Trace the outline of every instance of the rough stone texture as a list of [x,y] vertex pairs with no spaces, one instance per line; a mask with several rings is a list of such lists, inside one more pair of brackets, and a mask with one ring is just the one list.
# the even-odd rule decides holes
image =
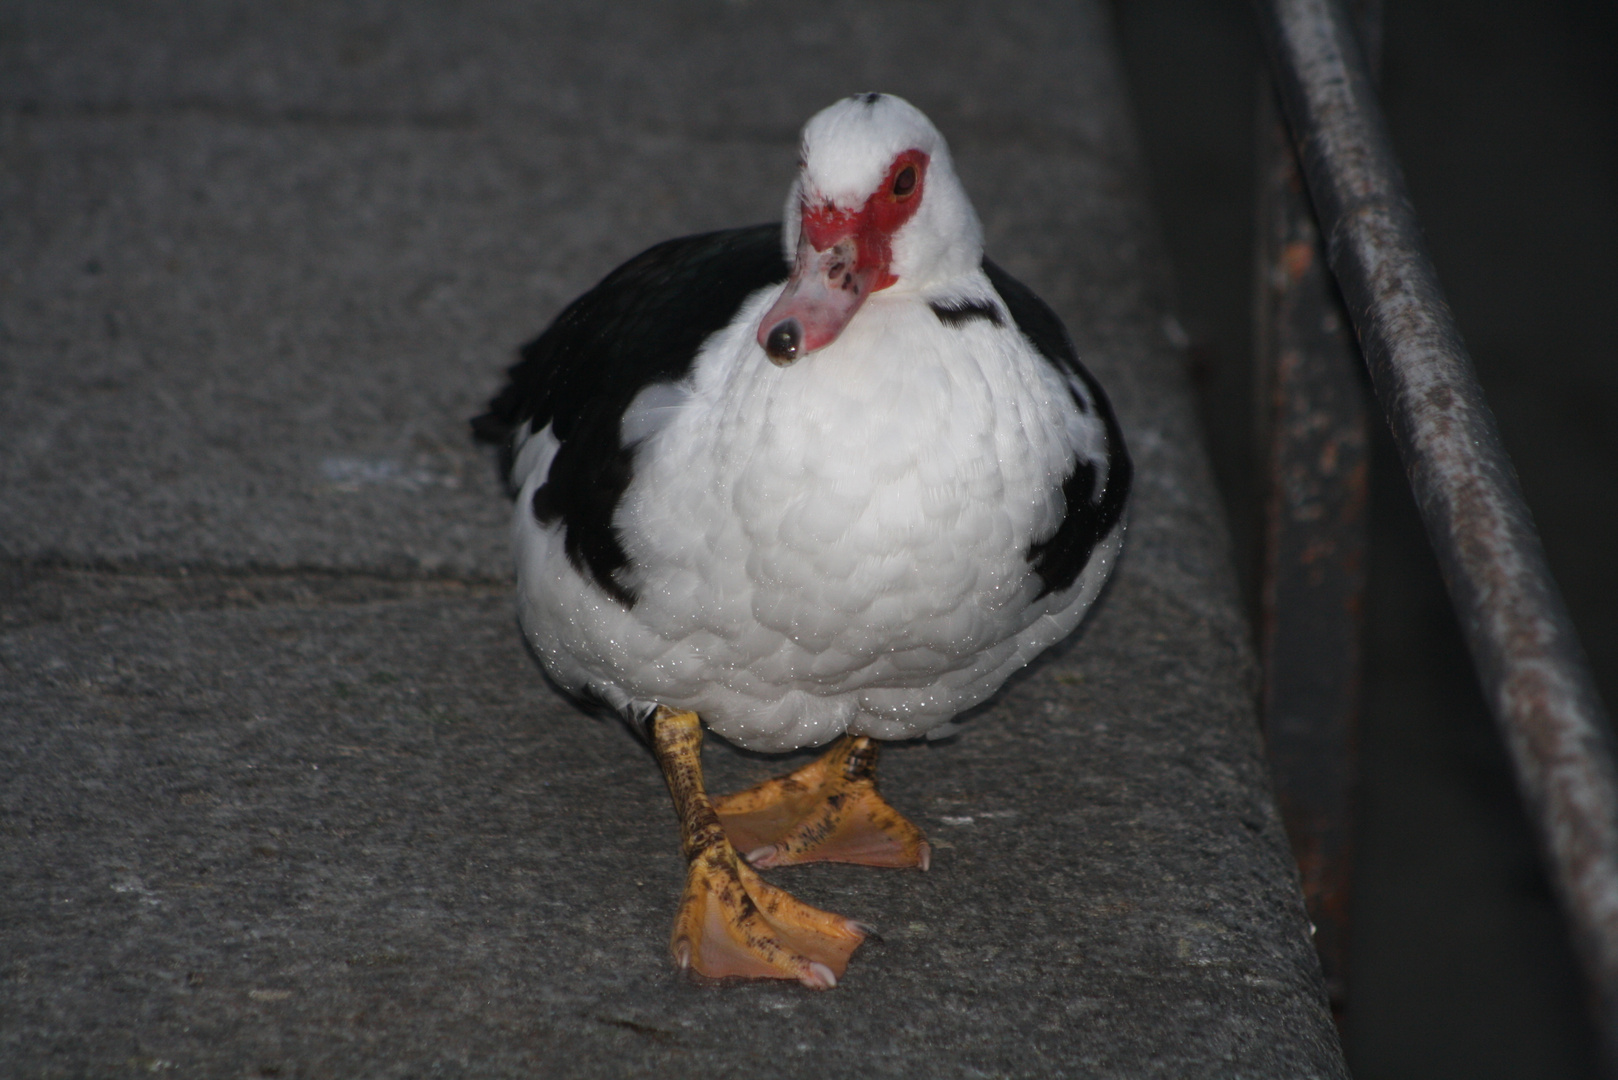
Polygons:
[[[1163,336],[1164,282],[1101,5],[713,3],[374,5],[0,4],[0,822],[0,1073],[26,1075],[506,1075],[1339,1076],[1344,1072],[1253,729],[1246,636],[1230,590],[1226,543],[1177,358]],[[507,596],[506,507],[463,429],[514,346],[620,259],[664,236],[777,216],[802,119],[840,94],[878,86],[910,96],[949,135],[997,259],[1052,301],[1119,407],[1140,473],[1121,576],[1084,634],[1020,678],[949,743],[891,748],[883,787],[938,843],[929,875],[817,866],[772,875],[808,900],[879,925],[886,943],[861,949],[839,989],[683,986],[664,955],[681,868],[668,800],[651,760],[615,722],[585,719],[546,689],[515,633]],[[719,791],[765,776],[785,763],[713,746],[710,779]]]
[[[774,874],[806,900],[877,924],[886,942],[861,950],[839,990],[817,995],[789,985],[702,989],[681,985],[666,958],[666,931],[682,877],[675,825],[655,765],[618,723],[586,720],[540,688],[497,588],[378,586],[378,599],[254,596],[275,589],[228,576],[161,597],[120,595],[117,578],[34,571],[7,591],[13,626],[0,640],[4,858],[0,871],[4,1060],[34,1076],[170,1063],[179,1075],[387,1075],[549,1072],[593,1077],[703,1067],[722,1075],[1334,1075],[1329,1028],[1280,833],[1254,754],[1240,642],[1137,574],[1123,578],[1082,640],[1018,682],[950,744],[894,746],[884,757],[884,789],[932,835],[939,849],[930,874],[819,866]],[[727,790],[769,775],[780,762],[716,747],[707,754],[714,787]],[[114,594],[80,611],[39,611],[29,598]]]

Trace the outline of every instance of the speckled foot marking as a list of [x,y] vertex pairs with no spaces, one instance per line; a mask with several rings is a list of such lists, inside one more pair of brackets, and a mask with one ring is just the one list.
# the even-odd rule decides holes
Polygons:
[[881,798],[876,789],[875,775],[878,745],[868,737],[843,736],[823,757],[793,772],[714,801],[714,808],[729,838],[753,866],[762,868],[818,861],[832,861],[875,866],[928,869],[931,849],[922,832]]
[[704,791],[700,757],[702,734],[698,715],[659,707],[651,723],[654,747],[681,820],[683,850],[689,862],[688,877],[669,945],[675,961],[682,968],[708,978],[793,978],[814,989],[831,989],[844,972],[852,952],[865,940],[866,930],[857,923],[809,906],[763,881],[736,853]]

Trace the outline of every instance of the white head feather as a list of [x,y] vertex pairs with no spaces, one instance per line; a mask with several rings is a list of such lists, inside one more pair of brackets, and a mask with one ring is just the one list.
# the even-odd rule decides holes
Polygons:
[[811,118],[803,129],[800,152],[801,168],[786,200],[783,245],[790,263],[798,247],[801,208],[806,201],[831,203],[842,209],[858,210],[884,181],[896,156],[908,150],[919,150],[929,158],[919,207],[894,236],[890,270],[899,280],[891,288],[894,293],[916,291],[978,269],[982,259],[982,227],[955,172],[946,139],[920,110],[896,95],[861,94],[836,102]]

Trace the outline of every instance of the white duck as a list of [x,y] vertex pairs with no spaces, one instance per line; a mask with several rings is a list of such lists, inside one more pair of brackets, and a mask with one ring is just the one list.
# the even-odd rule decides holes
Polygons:
[[[510,371],[510,383],[473,425],[480,438],[501,443],[512,493],[521,627],[552,679],[570,693],[607,702],[647,732],[674,795],[690,869],[671,944],[676,963],[701,975],[794,978],[816,988],[833,987],[868,928],[806,906],[760,879],[753,868],[819,860],[927,868],[930,850],[922,834],[875,793],[876,740],[934,734],[1079,624],[1120,555],[1131,465],[1105,393],[1079,363],[1059,318],[1036,296],[983,257],[981,228],[937,129],[907,101],[873,92],[841,100],[808,121],[783,223],[668,240],[629,261],[564,310]],[[753,750],[780,751],[839,740],[823,758],[790,775],[711,803],[701,784],[699,717],[723,737]]]

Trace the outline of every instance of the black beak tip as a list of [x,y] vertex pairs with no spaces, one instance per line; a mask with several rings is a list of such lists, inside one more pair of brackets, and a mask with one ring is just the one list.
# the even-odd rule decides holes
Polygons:
[[772,329],[766,339],[765,350],[770,359],[778,365],[787,365],[798,358],[802,339],[802,330],[796,319],[786,319]]

